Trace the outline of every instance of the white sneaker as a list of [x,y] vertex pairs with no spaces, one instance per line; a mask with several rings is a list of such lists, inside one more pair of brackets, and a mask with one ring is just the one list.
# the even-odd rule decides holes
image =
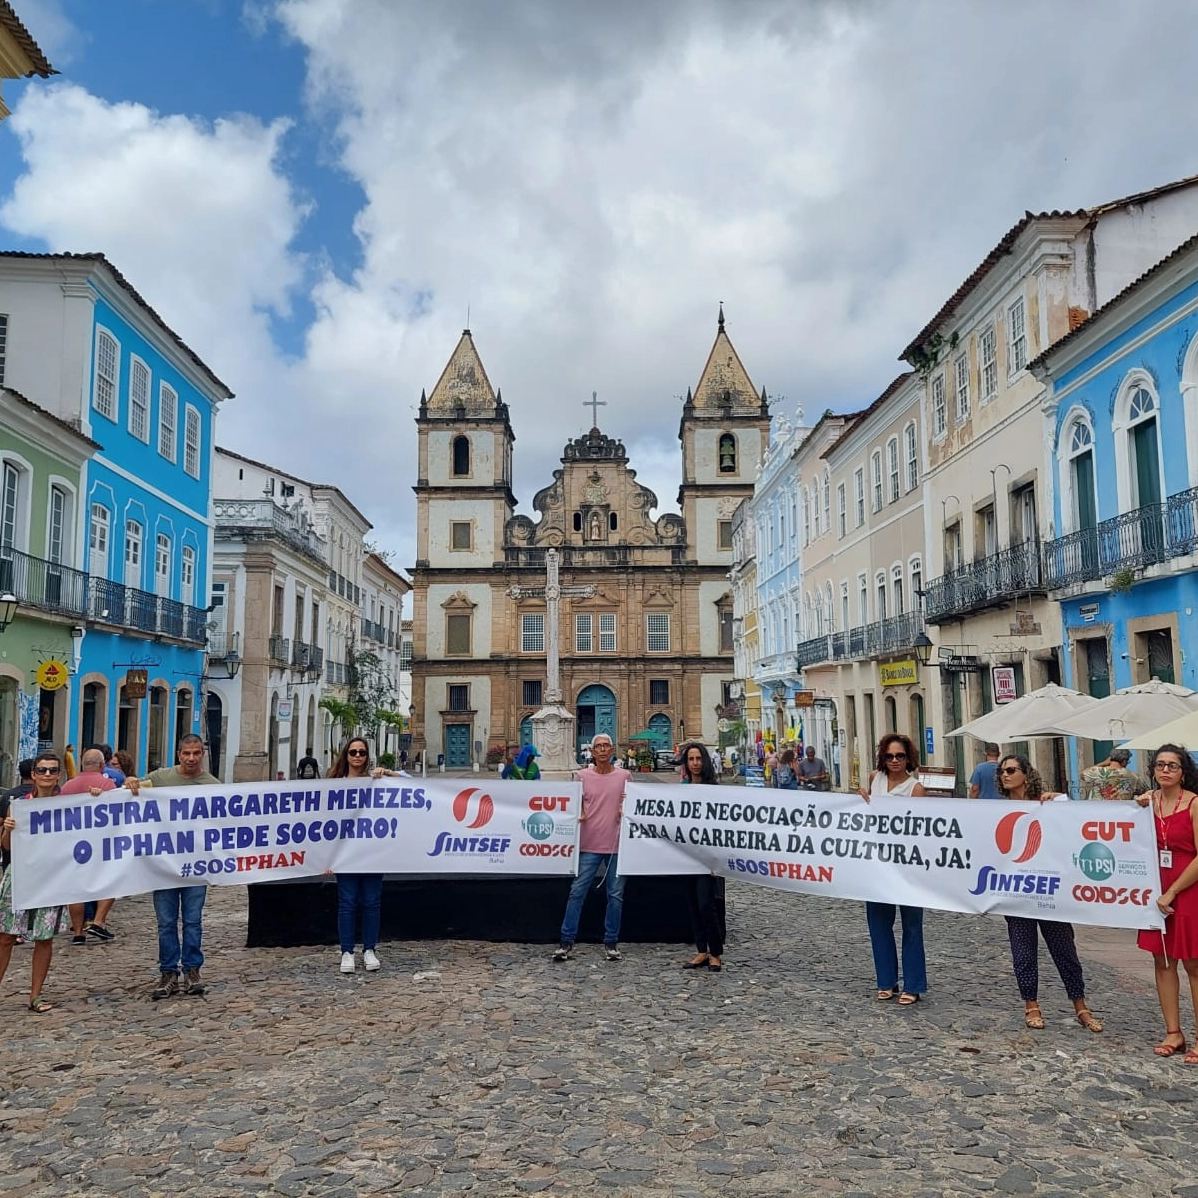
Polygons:
[[378,971],[381,967],[381,963],[378,957],[374,951],[366,949],[363,954],[364,967],[366,971]]
[[356,968],[355,956],[352,952],[346,952],[341,955],[340,972],[343,974],[351,974],[355,972]]

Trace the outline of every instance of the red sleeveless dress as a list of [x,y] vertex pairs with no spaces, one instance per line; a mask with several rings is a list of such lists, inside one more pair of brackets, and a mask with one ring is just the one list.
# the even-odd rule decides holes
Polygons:
[[[1167,918],[1164,934],[1157,930],[1145,930],[1138,933],[1137,944],[1142,949],[1180,961],[1198,959],[1198,883],[1180,892],[1173,903],[1174,914]],[[1168,889],[1198,854],[1195,843],[1191,807],[1195,800],[1191,795],[1190,802],[1163,820],[1158,816],[1155,821],[1158,849],[1168,849],[1172,854],[1172,864],[1168,867],[1160,867],[1162,892]]]

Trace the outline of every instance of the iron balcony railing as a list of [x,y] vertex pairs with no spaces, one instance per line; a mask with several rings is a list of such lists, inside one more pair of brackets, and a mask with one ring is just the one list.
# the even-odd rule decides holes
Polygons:
[[240,633],[211,632],[208,637],[208,655],[210,660],[217,661],[225,660],[231,657],[240,657]]
[[289,638],[278,635],[272,635],[268,642],[268,654],[272,664],[284,667],[289,665]]
[[1101,522],[1092,528],[1081,529],[1049,542],[1045,547],[1045,575],[1048,589],[1057,590],[1105,577],[1120,571],[1141,569],[1193,553],[1198,546],[1198,487],[1170,497],[1165,503],[1148,505]]
[[1045,591],[1040,542],[1028,541],[1010,547],[948,572],[928,584],[924,596],[925,617],[928,622],[936,624],[957,618],[964,614],[1002,605],[1020,595]]
[[14,548],[0,548],[0,593],[12,593],[20,604],[63,615],[82,616],[85,610],[87,575],[76,569],[29,555]]
[[300,640],[295,640],[292,644],[291,664],[297,669],[306,671],[310,668],[312,646]]
[[924,622],[916,611],[880,620],[848,630],[810,639],[798,644],[795,663],[799,669],[825,662],[845,661],[861,658],[884,657],[911,650],[920,634],[924,631]]

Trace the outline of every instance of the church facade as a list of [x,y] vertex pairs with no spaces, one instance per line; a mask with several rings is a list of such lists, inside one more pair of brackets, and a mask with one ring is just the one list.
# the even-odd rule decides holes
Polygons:
[[413,578],[413,744],[432,763],[460,769],[482,761],[490,746],[532,739],[531,716],[544,705],[549,690],[547,638],[552,621],[545,596],[547,552],[555,548],[561,571],[557,645],[562,703],[573,716],[576,746],[605,731],[624,749],[635,735],[650,733],[661,748],[689,738],[717,744],[717,724],[733,703],[732,524],[736,506],[751,493],[770,429],[767,394],[756,392],[727,334],[721,310],[716,337],[699,381],[681,407],[679,431],[682,479],[677,512],[654,516],[658,498],[636,478],[623,444],[597,428],[567,443],[554,476],[533,498],[533,517],[517,513],[511,486],[515,435],[508,407],[491,385],[469,330],[465,331],[432,392],[421,397],[418,419],[417,555]]

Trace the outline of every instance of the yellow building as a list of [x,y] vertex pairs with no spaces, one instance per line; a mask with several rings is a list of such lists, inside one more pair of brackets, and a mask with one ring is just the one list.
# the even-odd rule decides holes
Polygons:
[[[21,21],[7,0],[0,0],[0,79],[16,79],[34,76],[46,78],[57,73]],[[9,110],[0,96],[0,121],[9,115]]]

